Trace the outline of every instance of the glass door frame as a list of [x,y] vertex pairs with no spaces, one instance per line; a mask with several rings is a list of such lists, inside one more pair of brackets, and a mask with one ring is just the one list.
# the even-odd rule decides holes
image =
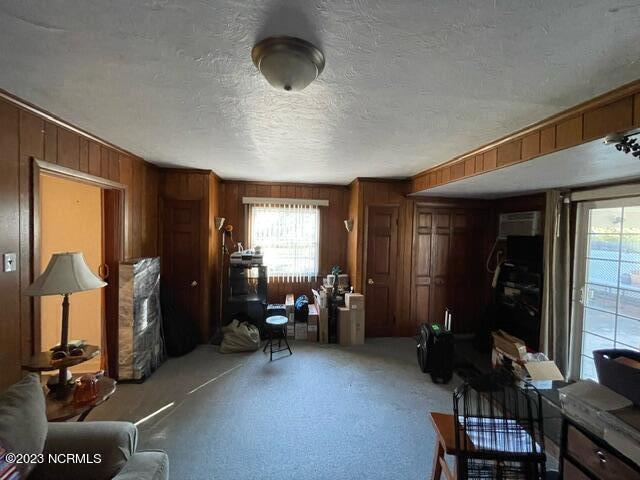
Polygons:
[[[573,266],[573,277],[571,307],[572,325],[570,331],[574,332],[571,336],[571,363],[569,375],[570,380],[579,380],[581,376],[584,316],[588,264],[587,257],[589,241],[589,217],[591,210],[605,208],[620,208],[640,205],[640,196],[610,199],[577,202]],[[620,272],[618,271],[617,289],[618,293],[616,298],[619,299],[620,281]],[[616,312],[611,312],[617,317],[619,313],[616,305]],[[620,232],[621,238],[624,234],[622,225]],[[619,257],[618,263],[622,262]]]

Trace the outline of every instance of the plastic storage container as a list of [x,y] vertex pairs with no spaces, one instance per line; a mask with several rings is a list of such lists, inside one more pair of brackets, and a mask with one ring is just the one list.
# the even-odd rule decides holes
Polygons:
[[640,406],[640,369],[635,368],[616,361],[618,357],[625,357],[640,362],[640,353],[632,350],[624,349],[605,349],[593,351],[594,360],[598,377],[600,383],[630,400],[636,405]]

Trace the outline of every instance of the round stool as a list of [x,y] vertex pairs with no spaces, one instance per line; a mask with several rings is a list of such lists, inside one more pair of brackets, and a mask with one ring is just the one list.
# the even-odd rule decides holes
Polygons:
[[[285,316],[275,315],[266,318],[265,324],[268,335],[268,339],[263,349],[265,353],[268,345],[270,348],[270,362],[272,359],[273,353],[288,350],[291,356],[292,352],[288,343],[287,336],[287,324],[288,320]],[[274,351],[273,344],[274,334],[278,341],[278,348]],[[281,341],[284,340],[286,348],[282,348]]]

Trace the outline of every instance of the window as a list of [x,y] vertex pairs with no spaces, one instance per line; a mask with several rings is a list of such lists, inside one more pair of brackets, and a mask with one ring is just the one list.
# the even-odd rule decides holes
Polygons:
[[319,261],[319,233],[320,217],[318,205],[295,204],[253,204],[249,206],[250,214],[250,222],[249,226],[251,247],[261,247],[264,256],[263,260],[268,269],[269,277],[289,281],[296,281],[307,280],[318,275]]
[[573,347],[580,360],[580,377],[598,380],[592,354],[595,349],[618,348],[638,350],[640,346],[640,198],[592,202],[582,204],[579,218],[576,257],[576,285],[581,287],[576,311],[578,321],[576,326],[580,326],[580,344]]

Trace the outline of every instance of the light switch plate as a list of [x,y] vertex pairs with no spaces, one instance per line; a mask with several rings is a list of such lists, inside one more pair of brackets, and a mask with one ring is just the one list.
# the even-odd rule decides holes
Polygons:
[[6,272],[13,272],[17,270],[17,254],[15,253],[5,253],[7,254],[3,254],[3,271]]

